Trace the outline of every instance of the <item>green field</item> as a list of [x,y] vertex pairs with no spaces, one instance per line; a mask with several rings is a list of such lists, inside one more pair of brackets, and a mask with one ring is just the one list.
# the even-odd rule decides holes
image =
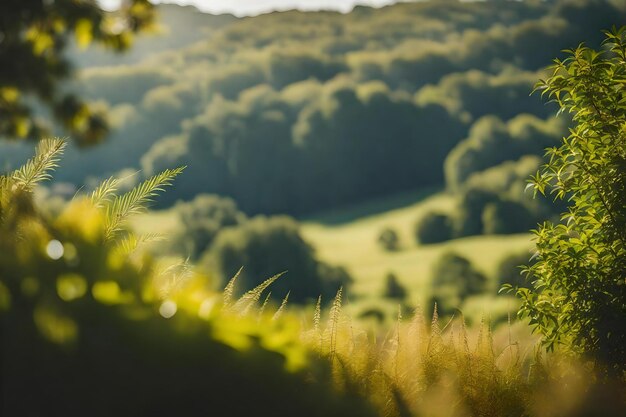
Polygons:
[[[320,260],[345,267],[353,278],[354,283],[349,293],[352,309],[357,314],[367,308],[375,307],[390,312],[395,306],[393,302],[382,302],[383,279],[392,271],[409,291],[408,304],[413,305],[424,304],[429,296],[428,289],[433,264],[445,251],[454,251],[467,258],[481,271],[491,278],[493,295],[497,292],[495,281],[495,269],[502,258],[512,252],[519,252],[532,248],[531,236],[527,234],[492,236],[475,236],[432,245],[417,245],[413,236],[413,225],[420,216],[430,210],[451,211],[455,200],[443,192],[418,193],[414,192],[374,201],[301,219],[302,232],[306,240],[313,245]],[[133,225],[138,232],[158,232],[166,234],[178,228],[178,220],[171,210],[151,212],[136,219]],[[386,251],[377,242],[378,235],[385,226],[396,230],[400,236],[401,248],[396,251]],[[480,297],[473,300],[471,304],[472,312],[478,314],[483,310],[487,312],[495,310],[510,309],[506,306],[496,306],[493,297]],[[499,303],[511,304],[508,298]]]

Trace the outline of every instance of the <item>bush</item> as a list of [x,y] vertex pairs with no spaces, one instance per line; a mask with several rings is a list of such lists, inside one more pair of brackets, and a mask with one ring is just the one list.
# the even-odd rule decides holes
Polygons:
[[174,209],[177,213],[183,226],[178,237],[174,239],[175,244],[181,246],[192,259],[197,259],[212,243],[219,232],[226,227],[239,225],[248,218],[238,209],[235,202],[229,198],[225,198],[214,195],[200,194],[191,201],[177,203]]
[[390,228],[385,228],[380,234],[378,238],[378,242],[383,248],[388,251],[397,251],[399,248],[399,238],[398,234],[394,229]]
[[450,217],[444,213],[434,212],[428,212],[417,221],[415,225],[415,237],[418,244],[430,244],[443,242],[452,238],[452,223]]
[[549,160],[532,180],[536,193],[553,193],[556,198],[570,201],[568,211],[562,215],[563,222],[559,224],[545,223],[536,230],[537,263],[529,267],[529,273],[536,277],[534,288],[517,290],[522,302],[521,314],[530,318],[530,323],[543,337],[544,344],[549,351],[561,344],[572,351],[594,357],[613,374],[623,377],[626,366],[626,284],[626,156],[624,150],[626,110],[623,79],[626,66],[626,27],[606,33],[605,49],[597,52],[582,45],[571,51],[564,61],[557,60],[550,70],[551,76],[536,87],[560,105],[562,111],[572,113],[575,125],[560,146],[548,150]]
[[300,303],[315,299],[321,294],[326,299],[332,298],[340,286],[348,284],[349,278],[345,271],[328,267],[317,261],[312,247],[301,236],[298,225],[293,219],[286,216],[278,216],[270,217],[258,216],[245,223],[226,229],[218,235],[210,250],[203,255],[203,263],[212,267],[224,282],[231,278],[242,267],[244,268],[238,281],[246,288],[254,287],[270,277],[283,271],[288,271],[287,275],[281,278],[272,285],[272,296],[281,299],[290,290],[290,301]]
[[406,298],[407,294],[407,290],[399,281],[397,277],[394,273],[388,273],[385,280],[385,286],[384,297],[396,299],[402,301]]
[[533,226],[533,217],[524,206],[515,202],[506,200],[489,203],[484,208],[481,218],[483,225],[483,234],[489,235],[492,234],[508,234],[526,232]]
[[496,273],[496,277],[500,287],[506,284],[510,285],[514,287],[529,288],[531,285],[529,278],[523,273],[523,266],[528,265],[530,256],[528,252],[524,251],[525,252],[510,254],[506,256],[499,262]]
[[484,227],[482,216],[485,208],[488,204],[499,201],[499,197],[495,193],[478,188],[471,188],[463,192],[458,203],[458,208],[453,223],[454,237],[461,237],[479,235],[483,233]]
[[487,280],[485,276],[474,268],[469,260],[455,253],[449,252],[442,255],[435,264],[432,271],[431,292],[431,300],[437,303],[440,312],[444,314],[452,313],[455,308],[459,308],[465,298],[485,292],[487,284]]

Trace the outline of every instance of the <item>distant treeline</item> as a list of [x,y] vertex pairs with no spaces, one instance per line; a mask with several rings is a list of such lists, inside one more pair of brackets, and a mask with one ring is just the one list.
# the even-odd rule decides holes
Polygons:
[[[82,66],[91,63],[68,88],[108,108],[113,130],[108,142],[91,149],[71,149],[57,178],[80,185],[88,181],[89,174],[104,177],[126,169],[141,170],[144,177],[176,164],[189,166],[162,204],[169,205],[180,199],[189,200],[202,192],[230,196],[247,215],[282,213],[300,215],[410,189],[444,184],[459,195],[479,186],[499,195],[519,187],[533,162],[523,156],[540,155],[566,131],[568,120],[552,120],[555,108],[528,94],[541,72],[562,49],[574,46],[583,38],[596,45],[602,38],[601,30],[626,21],[626,10],[607,0],[560,0],[541,2],[473,2],[437,1],[399,4],[381,9],[357,7],[350,14],[287,12],[242,19],[204,15],[191,8],[161,7],[163,34],[158,38],[140,40],[130,57],[114,58],[110,67],[92,65],[106,62],[104,53],[76,54]],[[0,143],[1,163],[16,165],[21,156],[30,153],[21,145]],[[500,180],[496,170],[516,172],[515,186]]]

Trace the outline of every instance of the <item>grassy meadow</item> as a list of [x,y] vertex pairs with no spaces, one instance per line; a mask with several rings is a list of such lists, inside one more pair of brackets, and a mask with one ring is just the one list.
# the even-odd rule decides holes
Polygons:
[[[409,306],[424,306],[428,301],[434,264],[444,252],[455,252],[467,258],[482,272],[489,277],[489,290],[487,295],[473,298],[467,306],[469,310],[463,312],[475,323],[484,315],[486,319],[501,322],[506,313],[512,313],[514,321],[518,302],[513,298],[496,295],[499,289],[497,267],[504,257],[512,253],[528,252],[529,257],[532,246],[531,233],[500,236],[474,236],[441,243],[427,245],[416,243],[412,226],[418,218],[431,210],[453,211],[453,199],[442,191],[411,192],[327,212],[302,219],[300,225],[303,237],[312,244],[319,259],[328,263],[345,267],[353,280],[348,293],[350,301],[346,306],[356,318],[367,309],[379,308],[391,322],[396,319],[398,302],[386,299],[383,294],[384,277],[391,272],[398,276],[401,283],[408,291],[407,302]],[[133,219],[133,229],[139,234],[157,231],[166,235],[180,228],[180,220],[174,210],[154,210]],[[400,237],[400,249],[392,251],[385,250],[377,241],[380,231],[388,226],[398,230]],[[284,278],[287,282],[298,278],[287,273]]]

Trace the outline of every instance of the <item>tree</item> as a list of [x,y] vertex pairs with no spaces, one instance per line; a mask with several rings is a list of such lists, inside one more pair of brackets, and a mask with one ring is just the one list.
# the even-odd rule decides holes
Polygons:
[[227,228],[218,234],[210,248],[203,256],[202,262],[208,265],[213,265],[216,272],[223,281],[230,279],[243,266],[243,270],[236,282],[246,288],[252,288],[281,271],[287,271],[286,275],[272,284],[272,297],[280,300],[290,291],[289,302],[301,303],[315,299],[321,294],[325,300],[330,300],[340,287],[348,285],[350,278],[344,270],[326,265],[317,260],[312,246],[304,240],[300,233],[299,226],[293,219],[286,216],[276,216],[270,217],[258,216],[237,226]]
[[395,299],[402,301],[407,297],[407,291],[405,287],[401,284],[397,277],[393,272],[389,272],[386,277],[385,282],[385,291],[384,293],[385,297]]
[[452,313],[454,309],[459,307],[463,300],[470,296],[480,294],[486,290],[487,280],[483,274],[476,270],[470,261],[464,257],[452,252],[447,252],[442,255],[433,267],[431,287],[431,297],[432,301],[437,303],[440,312],[444,314]]
[[543,343],[549,351],[561,345],[569,351],[596,358],[609,372],[618,374],[626,370],[626,145],[626,28],[607,32],[603,50],[597,51],[582,45],[569,51],[566,60],[555,60],[550,77],[538,83],[536,89],[558,103],[561,111],[573,114],[574,127],[560,145],[547,151],[548,161],[531,181],[536,193],[551,193],[558,199],[568,199],[571,204],[558,225],[546,221],[535,232],[537,262],[525,270],[533,277],[532,289],[521,288],[516,291],[523,303],[519,315],[529,318],[533,328],[543,336]]
[[439,243],[452,239],[452,223],[450,218],[447,214],[436,212],[428,212],[417,221],[415,225],[415,236],[417,243],[424,244]]
[[387,251],[397,251],[400,246],[400,240],[397,232],[393,228],[387,227],[383,229],[378,238],[378,242],[381,246],[381,247]]
[[82,144],[94,143],[103,138],[108,130],[104,115],[93,111],[76,96],[60,92],[60,83],[71,75],[71,65],[64,54],[72,35],[80,48],[94,42],[117,51],[125,50],[130,46],[133,33],[146,28],[153,22],[153,8],[148,0],[125,0],[120,9],[114,12],[104,12],[95,0],[75,1],[3,0],[0,6],[0,102],[0,137],[40,139],[47,128],[41,121],[32,99],[37,99],[37,108],[42,105]]
[[198,259],[201,255],[212,243],[219,232],[226,227],[237,226],[248,218],[237,207],[236,203],[231,198],[223,198],[216,195],[199,194],[191,201],[177,203],[175,209],[183,226],[174,240],[175,244],[193,259]]

